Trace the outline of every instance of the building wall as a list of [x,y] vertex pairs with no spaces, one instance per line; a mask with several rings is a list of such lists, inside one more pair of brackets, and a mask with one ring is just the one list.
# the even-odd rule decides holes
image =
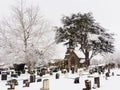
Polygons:
[[[77,55],[73,52],[72,51],[68,57],[67,55],[67,67],[69,68],[76,65],[79,67],[79,59]],[[72,63],[72,59],[74,63],[73,65]]]

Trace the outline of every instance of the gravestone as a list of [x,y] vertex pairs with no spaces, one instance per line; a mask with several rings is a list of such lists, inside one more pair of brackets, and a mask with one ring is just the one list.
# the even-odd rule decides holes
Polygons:
[[114,72],[112,72],[112,76],[114,76]]
[[108,76],[109,78],[109,74],[108,71],[105,75],[107,81]]
[[108,68],[108,73],[110,73],[110,68]]
[[14,77],[17,78],[19,76],[15,73],[14,73],[10,75],[12,76],[10,77]]
[[59,75],[60,77],[59,73],[56,73],[56,74],[55,78],[58,79],[59,79]]
[[29,79],[25,79],[24,81],[23,79],[23,84],[25,84],[28,80]]
[[20,71],[16,71],[17,75],[20,76],[21,74],[21,72]]
[[1,79],[2,80],[7,80],[7,73],[6,72],[2,72]]
[[86,88],[83,88],[83,90],[86,90]]
[[66,69],[69,74],[69,68]]
[[30,76],[30,83],[35,82],[35,75],[33,74],[31,75]]
[[36,72],[34,69],[33,71],[34,75]]
[[74,80],[74,82],[75,84],[79,83],[79,77],[76,77]]
[[40,75],[41,78],[43,75],[43,73],[41,71],[39,75]]
[[10,86],[11,87],[7,89],[9,90],[15,90],[15,86],[14,83],[11,83]]
[[72,67],[71,70],[72,70],[72,74],[74,74],[74,67]]
[[50,71],[50,75],[53,75],[53,73],[54,72]]
[[98,74],[101,75],[101,71],[98,71]]
[[98,89],[100,86],[100,78],[99,77],[95,77],[94,80],[94,84],[97,84]]
[[89,80],[85,80],[85,82],[86,90],[91,90],[91,81]]
[[22,74],[25,74],[26,71],[24,70],[26,69],[22,70]]
[[12,79],[6,82],[8,83],[5,85],[11,85],[13,82],[14,85],[18,85],[18,81],[16,79]]
[[6,71],[7,75],[10,75],[10,72],[7,71],[7,73]]
[[43,82],[43,87],[39,90],[49,90],[49,79],[44,79]]
[[11,74],[14,74],[14,71],[11,71]]
[[26,84],[22,87],[29,87],[30,84],[28,80],[26,79],[27,80],[23,80],[23,84]]
[[37,69],[37,75],[40,75],[40,71],[41,70]]
[[41,82],[42,81],[41,77],[40,79],[37,79],[37,82]]

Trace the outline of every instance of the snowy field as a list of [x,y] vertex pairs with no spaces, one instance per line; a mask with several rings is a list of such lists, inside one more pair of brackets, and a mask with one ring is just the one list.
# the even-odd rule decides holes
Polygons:
[[[111,76],[106,80],[105,75],[98,75],[97,73],[90,75],[86,72],[82,71],[82,74],[77,73],[73,74],[71,74],[71,72],[66,74],[62,74],[59,72],[58,72],[60,75],[60,78],[59,79],[55,79],[55,74],[57,73],[53,73],[53,75],[45,74],[47,75],[42,76],[42,82],[40,82],[30,83],[30,87],[22,87],[24,86],[23,81],[23,79],[29,79],[29,77],[30,75],[26,73],[27,74],[20,74],[22,75],[17,78],[16,79],[18,80],[18,84],[19,85],[15,86],[15,90],[41,90],[39,89],[43,87],[43,80],[45,79],[49,79],[49,87],[50,89],[48,90],[83,90],[83,89],[85,86],[85,82],[84,82],[86,79],[91,80],[91,85],[93,88],[94,82],[94,77],[99,76],[100,78],[100,88],[92,89],[93,90],[119,90],[120,88],[119,84],[120,82],[120,76],[117,75],[120,74],[120,69],[114,69],[112,70],[110,71],[113,72],[114,72],[114,76],[113,77],[110,73]],[[6,84],[7,81],[6,80],[2,81],[0,79],[0,88],[1,86],[0,90],[7,90],[7,88],[11,87],[7,85]],[[81,82],[77,84],[74,83],[74,78],[76,77],[80,77],[79,81]],[[12,79],[8,74],[8,80]],[[40,78],[38,75],[36,78]],[[92,77],[87,77],[90,76]],[[1,79],[1,75],[0,77]]]

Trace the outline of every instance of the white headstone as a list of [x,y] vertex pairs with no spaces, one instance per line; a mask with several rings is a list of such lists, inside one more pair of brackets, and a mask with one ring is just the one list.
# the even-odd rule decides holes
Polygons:
[[49,89],[49,79],[44,79],[43,82],[43,88],[45,89]]

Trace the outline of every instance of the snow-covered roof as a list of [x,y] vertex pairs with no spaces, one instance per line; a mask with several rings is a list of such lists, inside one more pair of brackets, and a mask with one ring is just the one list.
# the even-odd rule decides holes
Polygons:
[[80,63],[84,63],[85,61],[85,59],[80,59]]
[[62,61],[64,59],[52,59],[51,58],[50,63],[54,63],[58,61]]

